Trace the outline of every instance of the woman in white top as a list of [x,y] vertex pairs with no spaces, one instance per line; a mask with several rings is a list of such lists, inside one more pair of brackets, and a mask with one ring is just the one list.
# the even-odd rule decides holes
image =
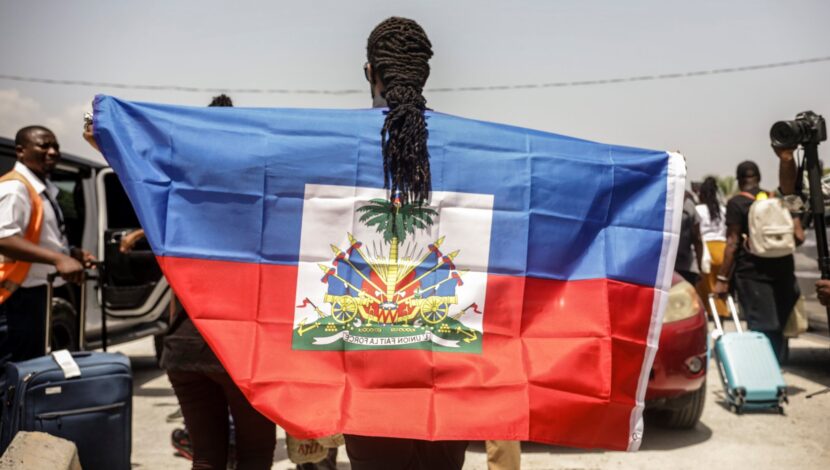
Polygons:
[[[716,178],[708,176],[700,186],[699,195],[700,204],[695,207],[700,219],[700,232],[709,254],[710,262],[710,268],[708,273],[702,273],[702,277],[697,287],[702,298],[706,299],[717,281],[716,277],[722,263],[726,244],[726,232],[725,215],[726,209],[718,190]],[[719,297],[716,301],[719,315],[723,317],[729,316],[723,300]]]

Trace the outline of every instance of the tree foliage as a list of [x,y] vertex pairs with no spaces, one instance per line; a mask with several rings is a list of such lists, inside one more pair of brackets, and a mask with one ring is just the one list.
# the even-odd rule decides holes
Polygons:
[[371,199],[368,204],[357,209],[357,213],[363,213],[358,220],[370,227],[374,227],[378,233],[383,234],[384,240],[390,244],[396,237],[399,243],[403,243],[407,236],[414,234],[416,230],[424,230],[433,224],[433,217],[438,215],[437,211],[421,204],[415,204],[409,203],[397,204],[387,199]]

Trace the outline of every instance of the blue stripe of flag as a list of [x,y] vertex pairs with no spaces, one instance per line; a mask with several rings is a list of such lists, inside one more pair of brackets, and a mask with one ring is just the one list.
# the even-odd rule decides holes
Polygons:
[[[304,189],[307,183],[381,188],[383,184],[379,136],[384,114],[379,109],[349,110],[222,108],[202,108],[127,102],[103,95],[95,98],[95,137],[124,185],[156,254],[163,255],[282,264],[297,264]],[[555,279],[607,278],[654,286],[664,237],[668,155],[662,152],[601,144],[558,135],[436,113],[428,113],[429,139],[434,190],[494,195],[489,271],[494,273]]]

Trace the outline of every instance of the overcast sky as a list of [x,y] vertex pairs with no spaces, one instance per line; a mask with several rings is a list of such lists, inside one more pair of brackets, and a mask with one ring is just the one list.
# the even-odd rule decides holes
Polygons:
[[[818,0],[579,1],[575,0],[502,1],[352,1],[324,0],[287,2],[151,1],[120,2],[0,0],[0,74],[44,78],[214,88],[366,89],[362,71],[366,37],[376,23],[391,15],[412,17],[424,26],[432,41],[435,54],[428,88],[459,87],[582,81],[700,71],[830,56],[830,2]],[[425,93],[431,107],[446,113],[523,126],[610,143],[681,151],[687,156],[690,175],[695,179],[709,173],[732,174],[739,161],[752,158],[760,164],[767,187],[776,186],[775,157],[769,150],[768,131],[773,121],[790,118],[807,108],[830,116],[830,61],[800,66],[729,74],[589,86]],[[97,92],[133,100],[207,105],[211,92],[147,91],[24,83],[0,78],[0,135],[10,137],[23,125],[40,122],[54,129],[67,152],[93,156],[80,137],[83,110]],[[360,108],[371,104],[367,94],[330,95],[233,93],[237,106]]]

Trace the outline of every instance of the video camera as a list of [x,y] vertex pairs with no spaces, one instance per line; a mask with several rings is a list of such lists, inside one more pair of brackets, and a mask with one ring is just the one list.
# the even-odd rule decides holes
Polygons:
[[823,117],[811,111],[806,111],[798,114],[794,120],[790,121],[781,121],[774,123],[770,131],[770,138],[774,147],[784,148],[795,147],[799,145],[813,144],[817,144],[827,139],[826,123]]

